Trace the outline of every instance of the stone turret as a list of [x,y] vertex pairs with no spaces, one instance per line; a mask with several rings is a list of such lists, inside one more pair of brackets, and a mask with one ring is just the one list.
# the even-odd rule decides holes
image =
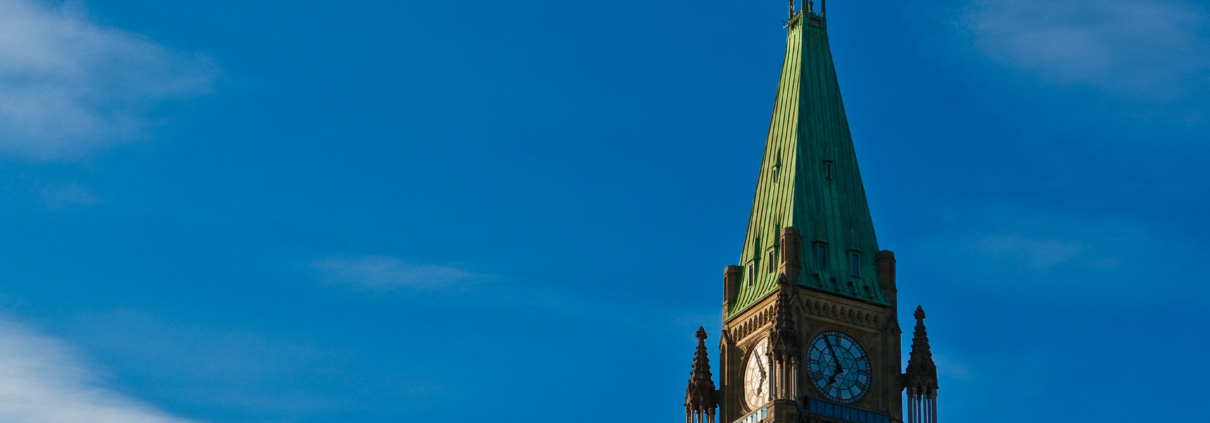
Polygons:
[[797,395],[797,376],[798,358],[800,354],[800,343],[795,326],[795,320],[793,312],[797,302],[797,286],[784,276],[779,281],[779,290],[776,295],[774,308],[773,325],[769,335],[769,362],[773,367],[773,375],[771,392],[772,396],[771,400],[782,399],[795,399]]
[[715,413],[718,403],[715,385],[712,378],[707,348],[705,344],[707,334],[703,327],[699,327],[696,336],[698,340],[691,373],[687,389],[685,405],[686,411],[687,423],[715,423]]
[[921,306],[915,312],[916,323],[908,365],[904,377],[908,400],[908,423],[937,423],[936,400],[938,387],[937,368],[933,361],[930,347],[924,322],[925,314]]

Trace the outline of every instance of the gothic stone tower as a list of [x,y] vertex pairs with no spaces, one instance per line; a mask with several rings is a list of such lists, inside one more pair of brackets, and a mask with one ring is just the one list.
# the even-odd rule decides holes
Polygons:
[[[791,0],[786,52],[751,213],[739,265],[726,267],[724,274],[723,327],[720,339],[719,382],[717,390],[711,375],[704,330],[698,330],[699,340],[685,402],[688,422],[714,423],[716,412],[719,423],[935,423],[937,378],[923,323],[924,310],[916,309],[917,323],[907,372],[903,374],[896,295],[895,254],[878,249],[829,47],[824,7],[816,14],[812,3],[796,14]],[[903,408],[905,394],[909,402],[906,415]]]

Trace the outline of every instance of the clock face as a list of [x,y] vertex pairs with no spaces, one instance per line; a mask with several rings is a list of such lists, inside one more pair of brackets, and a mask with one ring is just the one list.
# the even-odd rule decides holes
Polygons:
[[769,380],[771,376],[771,372],[768,360],[768,342],[767,338],[758,342],[749,353],[744,373],[744,392],[749,409],[756,409],[767,402],[769,395]]
[[852,403],[862,398],[868,391],[871,383],[872,375],[870,362],[863,349],[853,338],[840,332],[830,331],[819,335],[810,342],[808,354],[808,369],[812,383],[824,395],[831,400],[842,403]]

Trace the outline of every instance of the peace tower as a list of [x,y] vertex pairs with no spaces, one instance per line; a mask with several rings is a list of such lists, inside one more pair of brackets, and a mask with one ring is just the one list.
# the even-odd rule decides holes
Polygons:
[[704,328],[697,331],[698,342],[685,402],[688,423],[733,423],[936,423],[937,376],[923,322],[924,312],[919,306],[915,311],[916,324],[906,373],[902,369],[894,254],[878,247],[838,86],[827,36],[826,3],[817,15],[811,2],[797,12],[791,0],[787,25],[787,47],[748,226],[739,264],[724,268],[718,388],[712,379]]

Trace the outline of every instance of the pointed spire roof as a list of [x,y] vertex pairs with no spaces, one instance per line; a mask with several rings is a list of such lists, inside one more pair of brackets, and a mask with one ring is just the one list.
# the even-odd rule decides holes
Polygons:
[[687,390],[685,405],[688,411],[712,412],[716,407],[717,403],[715,396],[715,387],[712,377],[708,355],[708,351],[705,342],[708,333],[700,325],[696,335],[698,342]]
[[747,271],[727,317],[733,317],[777,290],[777,273],[767,260],[777,260],[779,230],[789,227],[797,228],[803,239],[801,254],[802,271],[795,282],[800,286],[877,304],[889,305],[879,287],[873,261],[878,248],[828,42],[825,18],[807,10],[794,16],[787,25],[787,46],[740,265],[755,265],[755,272]]
[[917,322],[915,328],[908,365],[906,371],[906,385],[909,395],[928,396],[935,395],[938,388],[937,377],[937,368],[933,361],[926,330],[924,323],[925,314],[922,307],[918,307],[914,314]]

